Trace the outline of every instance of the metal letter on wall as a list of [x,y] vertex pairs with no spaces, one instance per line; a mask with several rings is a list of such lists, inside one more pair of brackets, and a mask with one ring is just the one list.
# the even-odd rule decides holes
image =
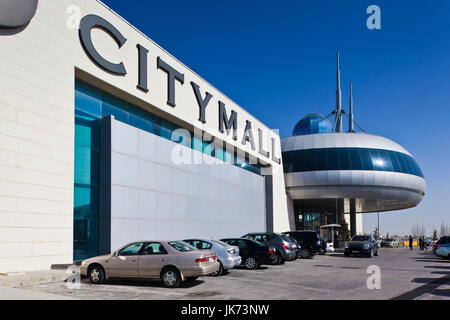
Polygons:
[[205,111],[208,104],[213,96],[210,93],[206,92],[206,95],[204,99],[202,97],[200,92],[200,88],[197,84],[192,81],[191,80],[191,84],[193,88],[199,107],[199,121],[200,121],[205,124],[206,122],[205,115]]
[[225,105],[223,102],[219,101],[219,130],[221,133],[225,133],[224,126],[225,123],[225,129],[227,130],[227,134],[228,134],[232,127],[233,129],[233,139],[237,141],[237,114],[233,109],[230,118],[228,119],[226,110]]
[[93,45],[91,31],[95,28],[101,29],[110,35],[115,41],[120,49],[126,43],[127,39],[110,23],[104,19],[96,15],[88,15],[81,19],[79,33],[81,43],[87,55],[100,67],[106,71],[116,75],[126,75],[127,73],[123,62],[116,64],[109,62],[100,55]]
[[168,76],[168,97],[167,104],[172,107],[176,107],[175,98],[175,80],[177,80],[182,84],[184,84],[184,74],[181,73],[176,70],[165,62],[159,57],[157,57],[157,68],[162,70],[166,72]]
[[256,149],[254,140],[252,128],[252,124],[251,122],[247,120],[243,139],[242,142],[243,146],[244,144],[245,146],[247,141],[250,142],[252,150],[254,150]]
[[149,91],[148,88],[148,52],[149,52],[146,48],[139,44],[137,45],[139,56],[139,81],[137,87],[137,88],[147,93]]

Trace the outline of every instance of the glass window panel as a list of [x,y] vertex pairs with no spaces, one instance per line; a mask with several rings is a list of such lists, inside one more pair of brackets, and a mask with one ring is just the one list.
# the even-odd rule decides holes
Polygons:
[[404,173],[408,173],[408,175],[411,171],[406,160],[406,158],[403,154],[399,153],[398,156],[398,158],[402,168],[402,172]]
[[106,117],[112,115],[114,116],[116,121],[117,120],[126,123],[128,122],[128,113],[124,111],[115,105],[104,101],[102,104],[102,117]]
[[393,171],[393,168],[388,151],[384,150],[379,150],[380,158],[381,158],[383,162],[385,172],[386,171]]
[[340,149],[336,149],[336,151],[338,155],[339,164],[340,170],[351,170],[350,157],[349,159],[348,150],[345,148],[338,148]]
[[372,162],[373,170],[379,171],[383,171],[384,169],[384,161],[377,150],[369,150],[369,152]]
[[144,130],[148,132],[150,132],[151,126],[150,122],[141,117],[138,116],[134,114],[130,113],[129,115],[129,119],[128,123],[133,126],[142,130]]
[[314,170],[318,171],[327,170],[327,154],[325,149],[315,149],[313,155],[314,153]]
[[75,91],[75,105],[77,109],[82,110],[89,114],[94,115],[101,118],[101,100],[100,96],[92,92],[91,92],[80,86],[76,86]]
[[339,170],[340,168],[339,160],[338,155],[337,149],[328,149],[327,152],[327,169],[330,170]]
[[310,150],[305,150],[302,155],[302,160],[301,165],[302,163],[302,170],[300,171],[312,171],[314,167],[313,160],[313,152]]
[[371,157],[368,149],[358,149],[359,153],[360,154],[363,167],[363,170],[374,170]]
[[393,169],[393,171],[398,172],[402,172],[402,169],[399,161],[397,155],[397,153],[390,151],[388,151],[389,157],[390,157]]
[[361,160],[360,154],[358,151],[358,149],[348,149],[348,152],[350,160],[350,164],[351,170],[362,170],[363,168]]

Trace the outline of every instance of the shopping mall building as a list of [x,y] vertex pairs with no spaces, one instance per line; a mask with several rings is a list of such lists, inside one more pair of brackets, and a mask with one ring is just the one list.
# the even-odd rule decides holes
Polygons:
[[[196,236],[211,237],[239,236],[251,231],[285,231],[297,228],[316,229],[321,224],[341,221],[346,213],[353,224],[358,213],[406,208],[418,205],[424,194],[426,181],[409,152],[388,139],[364,134],[338,132],[333,128],[325,132],[314,131],[312,118],[302,119],[299,126],[310,128],[310,132],[294,131],[294,136],[281,139],[276,133],[242,108],[99,1],[68,0],[14,1],[0,1],[0,49],[1,64],[0,75],[0,272],[47,269],[52,265],[66,264],[95,255],[108,253],[127,242],[142,239],[177,239]],[[352,232],[362,232],[361,225],[354,224]],[[344,149],[347,159],[340,158]],[[366,160],[374,164],[366,167]]]

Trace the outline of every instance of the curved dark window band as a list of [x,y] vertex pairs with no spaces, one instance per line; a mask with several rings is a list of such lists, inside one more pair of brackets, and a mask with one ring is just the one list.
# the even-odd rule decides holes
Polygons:
[[414,159],[410,156],[403,153],[392,151],[379,149],[357,148],[325,148],[321,149],[310,149],[282,152],[284,169],[285,173],[298,172],[317,171],[340,170],[369,170],[395,172],[415,175],[424,178],[423,173]]

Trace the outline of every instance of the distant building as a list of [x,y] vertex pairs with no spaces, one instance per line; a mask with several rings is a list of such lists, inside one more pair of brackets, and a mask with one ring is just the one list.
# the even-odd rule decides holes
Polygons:
[[422,172],[412,155],[397,143],[383,137],[365,133],[355,132],[353,114],[353,98],[350,96],[349,109],[349,132],[342,132],[342,114],[339,62],[338,58],[336,108],[333,112],[334,124],[327,118],[319,114],[307,115],[296,124],[291,137],[281,138],[282,154],[289,211],[294,217],[297,229],[318,229],[322,225],[336,223],[340,224],[345,220],[349,225],[352,236],[362,232],[362,213],[399,210],[417,206],[421,201],[425,193],[426,183]]

